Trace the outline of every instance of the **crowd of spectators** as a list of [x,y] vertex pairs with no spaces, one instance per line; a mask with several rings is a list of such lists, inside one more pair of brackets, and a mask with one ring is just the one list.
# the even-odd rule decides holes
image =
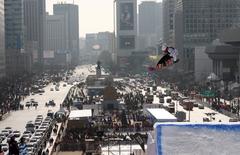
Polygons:
[[0,90],[0,114],[2,115],[10,111],[11,110],[18,110],[20,107],[20,101],[24,99],[26,96],[30,94],[31,86],[31,79],[28,78],[24,79],[19,79],[12,81],[6,81],[1,83]]

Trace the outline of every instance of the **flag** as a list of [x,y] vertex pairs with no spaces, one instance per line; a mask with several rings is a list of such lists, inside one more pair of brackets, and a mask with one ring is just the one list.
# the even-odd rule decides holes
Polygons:
[[130,135],[131,139],[134,139],[140,146],[145,153],[144,141],[142,135],[139,133],[137,133],[133,135]]

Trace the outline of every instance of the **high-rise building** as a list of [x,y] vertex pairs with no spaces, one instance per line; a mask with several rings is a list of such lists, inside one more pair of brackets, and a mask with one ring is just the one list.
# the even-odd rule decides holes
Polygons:
[[163,0],[162,3],[162,10],[163,26],[163,42],[169,45],[170,46],[174,46],[174,18],[175,8],[176,0]]
[[98,44],[97,41],[97,33],[87,33],[85,38],[86,38],[85,44],[87,44],[85,46],[87,47],[85,47],[87,52],[91,52],[89,51],[93,50],[93,46],[97,44]]
[[56,52],[58,51],[61,52],[66,52],[68,49],[68,36],[67,25],[65,19],[63,15],[47,15],[46,20],[46,40],[45,49],[48,50],[52,50]]
[[91,62],[94,63],[97,61],[99,54],[103,51],[109,51],[107,52],[112,53],[113,51],[113,34],[110,32],[100,32],[98,33],[92,33],[86,34],[85,47],[86,52],[85,55],[87,55],[90,59]]
[[111,54],[113,51],[113,34],[110,32],[99,32],[97,35],[97,39],[99,43],[100,47],[101,45],[101,50],[104,51],[109,51]]
[[147,47],[156,47],[157,43],[161,40],[162,36],[161,38],[162,21],[161,23],[162,18],[161,7],[161,3],[157,3],[153,1],[143,1],[139,6],[139,32],[138,34],[140,39],[144,41],[140,44],[139,43],[140,48],[138,49],[143,49]]
[[175,30],[174,28],[176,41],[182,40],[182,43],[178,43],[183,45],[182,49],[178,49],[182,52],[181,58],[183,63],[183,70],[189,72],[194,72],[194,55],[195,47],[200,46],[206,46],[210,44],[214,40],[218,38],[219,33],[228,28],[236,26],[240,24],[240,20],[239,16],[240,12],[240,1],[232,0],[190,0],[192,1],[186,0],[178,0],[176,4],[176,10],[178,18],[176,16],[175,25]]
[[72,61],[72,65],[77,65],[79,62],[79,21],[78,6],[73,4],[54,4],[53,9],[54,16],[55,15],[60,15],[64,16],[66,23],[67,31],[68,45],[69,51],[71,54]]
[[121,69],[122,68],[126,68],[129,63],[129,56],[130,58],[132,52],[136,51],[137,45],[137,1],[135,0],[117,0],[116,3],[116,30],[117,34],[116,38],[117,40],[115,44],[116,44],[116,48],[114,48],[118,51],[116,52],[117,58],[117,62]]
[[101,32],[97,33],[90,33],[86,34],[85,46],[87,51],[90,52],[93,50],[97,50],[96,49],[100,51],[110,51],[108,52],[112,53],[113,47],[113,34],[110,32]]
[[4,26],[5,28],[4,22],[5,24],[4,17],[4,0],[0,0],[0,78],[4,77],[5,75],[5,31]]
[[157,41],[162,41],[163,39],[163,15],[162,2],[158,2],[157,4],[156,15],[157,13],[156,18],[156,26],[157,24],[156,29],[157,37]]
[[[45,33],[46,15],[45,10],[46,12],[45,0],[24,0],[24,23],[25,31],[26,51],[31,54],[32,59],[33,63],[37,63],[42,64],[43,62],[43,53],[45,45],[44,46]],[[29,50],[28,47],[31,47]],[[34,53],[31,51],[35,51]]]
[[4,3],[5,9],[5,40],[6,68],[6,72],[8,75],[13,77],[24,73],[25,71],[24,69],[25,65],[24,56],[25,58],[23,47],[24,49],[24,36],[23,15],[23,1],[21,0],[15,1],[17,0],[5,0],[5,5]]

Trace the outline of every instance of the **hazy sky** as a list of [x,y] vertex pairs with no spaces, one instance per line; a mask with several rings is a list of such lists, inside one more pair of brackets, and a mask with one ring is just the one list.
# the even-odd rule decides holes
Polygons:
[[[109,31],[112,32],[113,30],[113,0],[50,0],[46,0],[46,6],[47,10],[51,15],[52,13],[52,8],[53,4],[60,2],[73,3],[73,1],[75,2],[74,3],[79,5],[79,27],[80,37],[85,37],[86,32],[87,33],[93,33],[105,31]],[[142,1],[156,1],[158,2],[162,0],[138,0],[138,5]]]

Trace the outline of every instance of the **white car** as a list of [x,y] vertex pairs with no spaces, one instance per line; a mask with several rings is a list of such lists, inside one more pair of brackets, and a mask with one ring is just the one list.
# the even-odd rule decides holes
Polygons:
[[32,146],[33,148],[36,147],[38,145],[37,142],[38,141],[32,142],[29,141],[27,144],[27,147],[31,148]]
[[1,133],[6,136],[4,137],[6,137],[10,134],[9,130],[4,129],[4,131],[3,129]]
[[0,143],[5,140],[6,136],[4,134],[0,133]]
[[26,141],[30,141],[28,140],[32,137],[31,136],[30,134],[23,134],[22,136]]
[[44,134],[40,132],[36,132],[38,133],[34,133],[33,138],[40,139],[42,138]]
[[37,120],[36,120],[34,124],[36,126],[40,126],[42,122],[43,121]]
[[11,134],[13,131],[12,127],[6,127],[5,130],[8,130]]
[[14,131],[13,132],[14,136],[16,137],[20,137],[21,134],[20,131],[16,130]]
[[26,144],[27,152],[33,152],[34,148],[34,144],[32,143],[28,143]]
[[204,109],[204,105],[199,103],[198,106],[199,109]]
[[[44,120],[44,122],[51,122],[52,120],[52,118],[48,116],[48,118],[47,116]],[[52,113],[52,111],[48,111],[48,113]]]
[[9,151],[8,150],[8,144],[6,143],[2,143],[1,146],[2,146],[2,150],[5,152]]
[[41,130],[45,130],[45,132],[48,128],[48,126],[40,126],[39,129]]
[[37,143],[38,141],[38,139],[34,138],[33,136],[29,141],[29,143]]
[[28,131],[24,131],[23,135],[24,134],[32,135],[32,132]]
[[46,129],[38,129],[35,131],[35,135],[36,134],[40,133],[38,134],[44,134],[46,131]]
[[50,123],[48,122],[43,122],[41,125],[41,127],[47,127],[47,129],[50,125]]
[[37,118],[35,119],[43,119],[43,115],[37,115]]

